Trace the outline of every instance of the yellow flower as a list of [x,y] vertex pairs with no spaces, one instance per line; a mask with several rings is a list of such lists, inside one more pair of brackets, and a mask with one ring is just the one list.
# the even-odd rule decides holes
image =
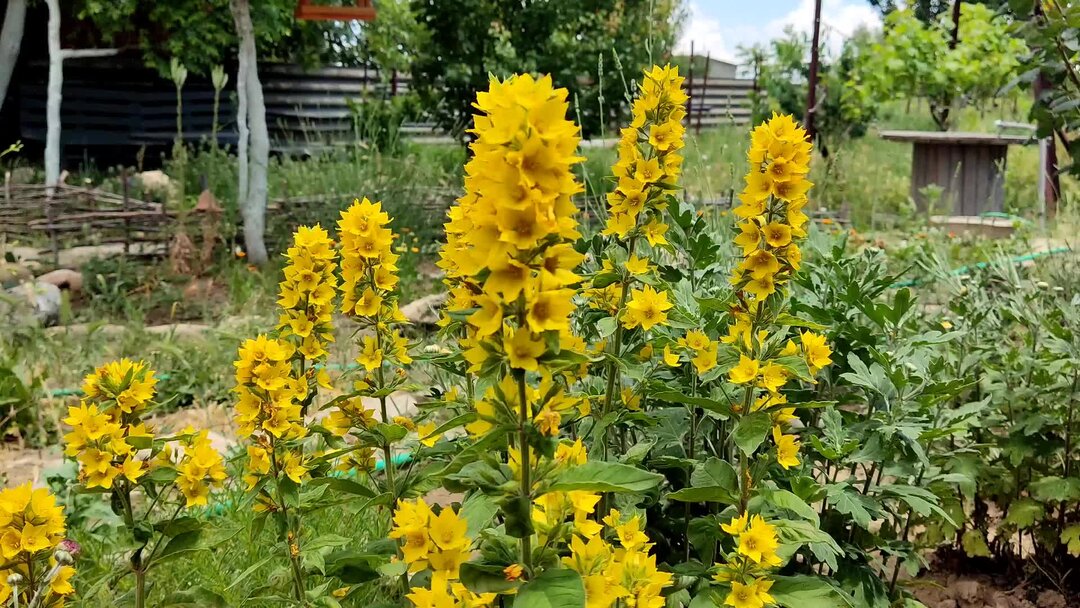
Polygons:
[[827,345],[825,336],[819,335],[808,331],[800,333],[800,340],[802,345],[802,349],[811,373],[815,373],[824,367],[832,363],[830,356],[832,352],[829,346]]
[[758,514],[751,518],[749,526],[739,537],[738,553],[759,564],[770,566],[779,565],[780,561],[776,553],[778,546],[778,541],[774,527],[769,524]]
[[760,244],[762,233],[755,221],[741,221],[738,225],[740,233],[734,240],[735,244],[742,248],[744,256],[748,256],[756,250],[757,250]]
[[772,427],[772,435],[777,448],[777,461],[785,470],[800,464],[798,455],[800,444],[793,435],[784,435],[779,426]]
[[777,222],[771,222],[763,227],[761,231],[764,236],[766,241],[770,246],[778,248],[784,247],[791,243],[792,238],[792,234],[790,226]]
[[745,355],[740,355],[739,363],[729,371],[729,379],[736,384],[742,384],[754,381],[759,373],[759,362]]
[[481,294],[476,297],[476,303],[480,308],[468,317],[469,324],[475,328],[477,337],[484,337],[496,333],[502,327],[503,317],[503,311],[501,302],[495,297],[484,294]]
[[748,272],[752,278],[759,279],[776,274],[780,269],[780,265],[775,255],[767,250],[759,249],[747,256],[741,264],[740,268]]
[[776,392],[787,382],[787,373],[783,367],[771,362],[766,362],[760,369],[759,386],[766,389],[771,392]]
[[668,301],[667,292],[663,291],[658,292],[649,285],[645,285],[643,289],[635,289],[631,294],[631,298],[626,305],[626,309],[621,319],[625,327],[632,329],[640,326],[646,331],[658,325],[666,323],[667,319],[666,311],[672,308],[673,304]]
[[725,598],[724,605],[736,608],[763,608],[765,604],[757,593],[757,589],[753,584],[749,585],[745,585],[737,581],[731,581],[731,592]]
[[668,244],[665,234],[668,229],[668,225],[654,218],[647,224],[643,227],[642,232],[651,246],[655,247]]
[[510,334],[510,340],[504,340],[509,361],[512,368],[534,371],[538,370],[538,357],[544,354],[546,347],[542,339],[538,338],[527,328],[520,328],[511,332],[508,328],[503,334]]
[[430,536],[437,547],[443,551],[468,548],[470,541],[466,534],[467,530],[467,522],[463,519],[451,508],[447,507],[442,510],[438,516],[432,518],[430,522]]
[[734,518],[727,524],[721,523],[721,528],[724,532],[733,536],[737,536],[741,534],[745,531],[748,524],[748,513],[745,512],[741,515]]
[[633,254],[632,254],[623,266],[633,275],[641,275],[647,273],[649,270],[650,265],[649,258],[640,258]]
[[434,432],[438,426],[433,422],[427,422],[417,425],[417,434],[421,444],[427,447],[433,447],[441,437],[441,434],[435,434]]
[[378,341],[376,337],[368,335],[363,337],[363,348],[357,357],[356,362],[363,366],[367,371],[371,371],[381,366],[383,355],[383,351],[378,346]]
[[679,354],[672,352],[669,345],[665,345],[663,352],[663,360],[665,364],[670,367],[674,367],[678,365],[680,360]]
[[529,327],[535,332],[539,333],[551,330],[569,330],[569,316],[574,308],[572,301],[573,290],[565,289],[541,291],[531,298],[526,318]]

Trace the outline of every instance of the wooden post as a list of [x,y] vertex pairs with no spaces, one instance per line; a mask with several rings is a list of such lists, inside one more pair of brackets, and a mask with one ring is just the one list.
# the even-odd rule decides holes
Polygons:
[[130,220],[127,214],[129,210],[129,190],[128,175],[126,167],[121,167],[122,196],[122,208],[125,213],[124,226],[124,252],[126,256],[130,251]]
[[815,117],[817,106],[817,96],[818,76],[820,57],[819,49],[820,43],[820,29],[822,0],[815,0],[815,8],[812,39],[811,58],[809,69],[807,107],[805,121],[805,126],[810,142],[816,141],[817,136]]
[[45,201],[45,212],[46,218],[49,228],[50,247],[51,247],[54,266],[59,266],[59,253],[58,238],[56,233],[55,218],[53,210],[53,206],[55,202],[55,198],[60,192],[59,185],[48,190]]
[[396,69],[393,69],[391,76],[391,98],[397,97],[398,92],[398,73]]
[[[1060,179],[1057,166],[1056,147],[1056,142],[1053,133],[1040,144],[1041,153],[1040,158],[1040,187],[1039,197],[1044,203],[1044,214],[1046,218],[1051,218],[1056,216],[1058,198],[1060,191]],[[1033,84],[1032,90],[1035,104],[1043,104],[1042,97],[1051,86],[1045,73],[1040,71]],[[1034,17],[1041,27],[1045,27],[1045,17],[1042,11],[1041,3],[1037,2],[1033,6]]]
[[707,52],[706,61],[703,73],[702,86],[702,94],[698,104],[699,111],[695,131],[696,133],[700,133],[702,120],[702,116],[705,112],[705,106],[703,105],[706,99],[709,73],[709,69],[711,61],[711,51]]
[[691,40],[690,53],[690,60],[687,77],[687,93],[688,97],[687,104],[687,124],[688,128],[692,124],[693,118],[693,105],[695,96],[693,91],[694,83],[694,65],[695,61],[694,42]]
[[950,50],[954,50],[958,44],[959,38],[959,30],[961,15],[961,4],[962,0],[955,0],[952,9],[952,19],[953,25],[951,31],[951,36],[949,44]]

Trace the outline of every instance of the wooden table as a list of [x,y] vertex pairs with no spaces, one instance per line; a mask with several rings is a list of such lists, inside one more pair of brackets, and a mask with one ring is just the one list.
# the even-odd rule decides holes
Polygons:
[[911,195],[920,210],[927,209],[927,201],[922,189],[935,184],[943,189],[942,200],[952,207],[935,210],[954,215],[975,216],[992,211],[1003,212],[1004,191],[1003,187],[1008,145],[1013,144],[1026,144],[1034,141],[1027,136],[1003,135],[989,133],[957,132],[884,131],[879,134],[887,140],[913,143]]

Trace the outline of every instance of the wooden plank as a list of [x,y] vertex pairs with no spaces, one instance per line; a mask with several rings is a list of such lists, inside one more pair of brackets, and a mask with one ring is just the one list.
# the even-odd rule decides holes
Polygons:
[[965,145],[977,145],[996,144],[1001,145],[1034,143],[1033,138],[1027,136],[994,134],[993,133],[959,132],[900,131],[883,131],[879,133],[883,139],[895,141]]

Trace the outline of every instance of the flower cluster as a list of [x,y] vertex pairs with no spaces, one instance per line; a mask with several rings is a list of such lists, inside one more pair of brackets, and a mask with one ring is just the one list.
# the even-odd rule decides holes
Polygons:
[[212,445],[206,430],[197,432],[190,428],[183,431],[180,443],[180,454],[175,467],[178,474],[176,484],[185,498],[187,507],[207,505],[211,486],[220,486],[227,477],[223,457]]
[[286,340],[260,335],[253,339],[248,339],[239,347],[238,360],[234,362],[236,386],[234,390],[239,396],[235,409],[235,418],[241,435],[271,436],[283,440],[300,438],[308,434],[303,422],[301,401],[307,396],[308,390],[306,382],[293,376],[292,358],[295,352],[293,345]]
[[83,384],[84,397],[79,406],[70,407],[64,422],[73,428],[65,437],[65,454],[76,459],[80,466],[80,479],[90,488],[112,489],[116,478],[121,476],[134,485],[148,470],[148,463],[139,457],[138,450],[151,448],[154,433],[141,421],[141,414],[146,411],[155,394],[156,377],[144,362],[134,362],[126,358],[102,365],[86,377]]
[[378,201],[374,203],[365,198],[356,202],[343,212],[338,223],[343,283],[342,311],[373,331],[362,337],[362,349],[356,361],[367,371],[381,370],[385,359],[403,366],[411,363],[407,341],[393,325],[406,322],[398,307],[394,290],[398,282],[396,262],[399,256],[391,251],[394,236],[388,225],[391,220]]
[[773,115],[772,119],[753,129],[748,157],[751,167],[745,178],[746,186],[739,196],[740,203],[733,211],[740,219],[735,244],[741,248],[742,260],[734,271],[731,281],[735,288],[746,295],[752,295],[759,302],[776,291],[800,267],[802,256],[795,240],[806,236],[805,227],[809,219],[802,210],[807,203],[807,193],[812,184],[807,178],[812,144],[808,141],[806,131],[797,125],[790,115]]
[[569,321],[574,290],[569,288],[581,280],[574,271],[583,258],[570,244],[578,236],[575,205],[570,197],[581,190],[570,167],[581,160],[575,153],[579,139],[577,126],[564,118],[568,109],[565,89],[553,89],[550,77],[536,79],[523,74],[501,82],[493,79],[489,91],[478,94],[477,108],[483,113],[476,117],[473,157],[466,167],[465,194],[450,211],[440,265],[463,286],[446,308],[452,312],[476,309],[468,317],[468,332],[462,344],[472,371],[479,371],[486,365],[503,365],[522,371],[539,371],[551,344],[545,334],[573,344]]
[[44,489],[33,489],[28,481],[25,485],[0,490],[0,605],[4,605],[14,596],[16,606],[29,605],[55,607],[64,606],[64,598],[75,592],[70,581],[76,570],[72,567],[72,555],[64,549],[65,520],[62,507],[56,504],[55,497]]
[[467,535],[467,524],[452,507],[443,508],[437,515],[421,498],[410,501],[399,501],[393,516],[393,527],[389,536],[402,542],[402,553],[409,572],[416,573],[425,570],[431,570],[431,581],[429,587],[413,587],[407,597],[417,608],[444,607],[478,608],[491,605],[495,598],[495,594],[473,594],[460,583],[460,567],[470,556],[472,541]]
[[685,128],[683,124],[686,114],[685,104],[688,98],[682,87],[683,80],[675,66],[655,67],[645,72],[639,93],[632,105],[632,120],[629,126],[623,129],[618,147],[618,160],[613,168],[617,184],[616,189],[608,195],[609,215],[604,234],[626,239],[639,234],[647,239],[652,246],[667,244],[664,237],[667,227],[661,220],[659,213],[667,207],[669,201],[665,195],[673,191],[681,172],[683,158],[679,152],[684,145]]
[[672,367],[679,365],[683,356],[687,357],[694,367],[698,374],[703,374],[717,367],[719,343],[710,339],[707,334],[700,330],[696,329],[687,331],[685,335],[677,340],[675,350],[669,344],[664,347],[663,357],[666,364]]
[[278,304],[283,309],[279,319],[278,328],[281,337],[294,336],[296,350],[305,360],[314,362],[324,360],[327,354],[327,344],[333,341],[332,317],[337,286],[335,252],[327,231],[317,225],[313,227],[302,226],[295,232],[293,246],[288,249],[286,255],[288,262],[284,269],[284,280],[279,283],[280,293]]
[[[588,520],[585,525],[576,525],[576,533],[570,543],[570,555],[561,559],[564,565],[582,576],[586,594],[586,605],[590,608],[606,608],[617,605],[635,606],[639,608],[661,608],[666,604],[662,591],[673,583],[673,574],[657,570],[655,555],[649,555],[653,545],[643,530],[643,523],[639,516],[626,517],[613,508],[603,520],[603,525]],[[605,539],[605,530],[614,538],[614,543]]]
[[727,524],[721,524],[721,530],[735,538],[735,547],[727,556],[727,562],[717,568],[714,578],[717,582],[729,584],[730,590],[723,604],[737,608],[759,608],[776,602],[769,592],[774,582],[766,576],[769,570],[782,564],[777,554],[779,543],[775,528],[769,524],[759,515],[748,517],[746,513],[733,519]]

